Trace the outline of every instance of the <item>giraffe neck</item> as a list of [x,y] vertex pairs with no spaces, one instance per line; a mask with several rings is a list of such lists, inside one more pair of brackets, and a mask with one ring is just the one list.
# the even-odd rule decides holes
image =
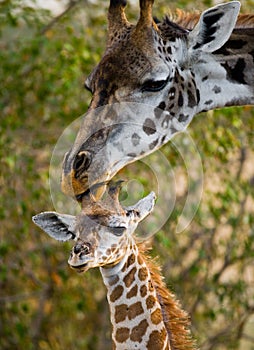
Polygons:
[[[107,288],[107,294],[111,315],[113,348],[118,350],[123,349],[142,349],[159,350],[193,349],[187,328],[187,319],[186,314],[182,311],[171,293],[167,291],[160,276],[155,276],[158,271],[151,271],[150,264],[141,252],[133,241],[130,247],[124,258],[118,264],[111,268],[101,268],[102,277]],[[166,308],[171,308],[172,315]]]
[[[195,113],[221,107],[250,104],[254,104],[254,15],[250,14],[240,14],[235,27],[228,41],[217,51],[206,57],[202,54],[199,60],[195,61],[193,65],[193,72],[196,76],[196,84],[200,91],[200,102],[198,108]],[[187,13],[179,10],[178,15],[177,24],[186,29],[192,30],[199,20],[199,13]]]
[[159,349],[170,349],[168,333],[163,320],[161,307],[157,297],[155,287],[152,281],[150,272],[145,262],[139,254],[137,246],[133,244],[124,258],[114,267],[109,269],[101,268],[103,279],[108,291],[108,298],[111,316],[111,321],[113,328],[112,338],[116,349]]

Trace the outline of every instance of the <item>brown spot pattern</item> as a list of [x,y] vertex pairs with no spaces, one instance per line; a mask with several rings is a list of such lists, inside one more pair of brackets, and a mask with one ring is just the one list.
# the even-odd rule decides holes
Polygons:
[[135,261],[135,255],[133,254],[131,254],[128,259],[127,262],[127,266],[128,266],[132,265]]
[[112,252],[111,248],[109,248],[106,250],[106,254],[109,255],[112,253]]
[[156,301],[155,297],[150,295],[150,296],[147,297],[146,302],[147,308],[149,309],[153,308],[153,305],[154,307]]
[[163,349],[163,345],[164,346],[167,334],[165,328],[162,328],[164,329],[160,332],[156,330],[151,333],[149,339],[148,343],[147,344],[147,350],[159,350]]
[[128,316],[129,320],[132,320],[133,319],[144,312],[141,302],[137,302],[129,306],[126,304],[117,305],[115,309],[115,322],[118,323],[124,321]]
[[147,293],[147,289],[146,285],[144,285],[140,287],[140,293],[142,297],[145,297]]
[[148,273],[146,268],[144,267],[140,269],[138,273],[138,276],[141,281],[147,280],[145,279],[148,277]]
[[156,325],[162,322],[162,316],[161,311],[160,309],[156,309],[151,315],[151,319],[152,323],[156,324]]
[[129,328],[123,327],[119,328],[118,328],[116,332],[116,337],[115,337],[117,342],[122,343],[128,339],[129,338],[129,334],[130,332]]
[[137,270],[136,266],[135,268],[134,266],[130,271],[124,278],[123,280],[126,286],[127,287],[128,287],[134,282],[135,278],[135,274]]
[[109,285],[112,286],[118,282],[119,281],[119,277],[116,275],[114,275],[114,277],[113,275],[109,281]]
[[142,337],[145,335],[148,325],[148,324],[147,320],[142,320],[138,325],[133,328],[130,335],[130,339],[133,341],[140,342],[142,341]]
[[133,297],[137,295],[138,288],[136,284],[127,294],[126,296],[128,299]]
[[147,118],[144,123],[143,126],[143,131],[148,135],[154,134],[156,131],[156,126],[153,120],[149,118]]
[[140,255],[138,255],[138,264],[141,265],[142,265],[143,261]]
[[159,139],[157,137],[157,139],[153,141],[153,142],[149,144],[149,149],[152,150],[158,143]]
[[143,313],[144,313],[144,312],[141,302],[137,302],[133,304],[129,307],[129,309],[128,316],[130,320]]
[[128,266],[127,265],[127,261],[122,268],[122,270],[120,271],[125,272]]
[[132,136],[132,142],[134,146],[137,146],[140,142],[140,136],[136,133],[135,132]]
[[152,282],[150,279],[148,282],[148,288],[150,292],[153,292],[154,291],[154,287]]
[[126,304],[123,304],[116,306],[115,311],[115,322],[117,323],[121,322],[125,320],[128,312],[128,306]]
[[118,285],[113,291],[110,296],[110,301],[113,302],[114,302],[122,296],[124,289],[121,285]]

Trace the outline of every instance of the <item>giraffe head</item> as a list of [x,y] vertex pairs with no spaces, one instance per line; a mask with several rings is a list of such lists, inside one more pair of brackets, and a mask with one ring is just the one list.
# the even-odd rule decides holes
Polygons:
[[[64,193],[78,197],[94,184],[111,179],[122,167],[153,152],[168,141],[174,133],[184,130],[195,114],[201,111],[200,101],[201,89],[196,78],[197,73],[193,69],[193,65],[207,63],[212,58],[212,53],[221,48],[230,36],[237,20],[240,4],[236,1],[214,7],[202,13],[198,22],[191,31],[183,28],[166,18],[160,23],[155,23],[152,16],[153,0],[140,0],[140,17],[136,25],[131,24],[127,21],[124,11],[126,0],[111,0],[108,14],[109,28],[107,45],[106,50],[101,60],[86,80],[85,87],[90,90],[93,96],[88,110],[72,148],[66,155],[63,163],[62,182],[62,189]],[[201,78],[208,79],[208,73]]]
[[108,197],[105,201],[95,202],[89,194],[83,197],[82,210],[80,214],[76,216],[61,214],[54,212],[43,212],[33,217],[34,223],[44,230],[49,236],[59,241],[63,241],[74,240],[75,244],[71,252],[68,262],[70,266],[80,272],[88,271],[88,268],[113,266],[123,259],[132,240],[132,236],[139,222],[143,220],[153,209],[155,201],[155,195],[153,192],[132,206],[124,208],[119,203],[118,198],[119,186],[113,185],[108,189]]

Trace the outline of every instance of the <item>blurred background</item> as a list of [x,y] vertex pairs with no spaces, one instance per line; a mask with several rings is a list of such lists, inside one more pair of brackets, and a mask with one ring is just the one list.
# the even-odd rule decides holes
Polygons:
[[[105,47],[107,1],[85,0],[1,0],[0,6],[0,221],[0,349],[76,350],[80,349],[97,350],[111,349],[111,331],[106,294],[98,269],[92,270],[81,276],[69,269],[67,262],[71,244],[60,244],[49,238],[32,223],[31,217],[38,212],[55,209],[51,200],[49,184],[49,166],[54,146],[66,127],[87,110],[91,94],[83,89],[84,79],[99,61]],[[168,219],[152,239],[152,256],[158,255],[167,284],[191,316],[193,333],[201,350],[219,350],[230,349],[249,350],[254,349],[254,121],[254,107],[247,106],[240,108],[227,108],[197,115],[189,128],[189,135],[194,141],[201,158],[203,169],[203,195],[197,212],[191,224],[182,233],[176,233],[176,227],[188,193],[188,170],[176,147],[170,143],[163,147],[162,151],[173,170],[178,185],[174,207]],[[157,0],[153,13],[160,19],[171,9],[202,10],[215,4],[215,1],[173,1]],[[153,189],[151,173],[144,170],[144,162],[138,162],[121,171],[120,178],[136,179],[136,192],[147,192]],[[135,21],[138,15],[138,1],[129,1],[127,12],[129,19]],[[253,11],[254,0],[244,0],[241,12]],[[70,198],[64,198],[63,210],[72,203]],[[164,192],[168,192],[169,184],[165,180],[161,185]],[[158,160],[157,169],[162,165]]]

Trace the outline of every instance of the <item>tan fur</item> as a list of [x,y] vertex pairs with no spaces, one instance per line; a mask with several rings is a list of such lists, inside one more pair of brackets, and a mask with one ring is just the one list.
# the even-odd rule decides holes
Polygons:
[[144,243],[140,243],[138,246],[140,254],[146,263],[150,271],[152,277],[153,283],[156,289],[158,299],[162,309],[163,315],[163,320],[167,329],[172,349],[177,350],[192,350],[196,349],[195,341],[192,339],[189,328],[190,326],[190,320],[188,315],[181,307],[180,303],[175,297],[173,293],[168,290],[161,274],[161,269],[155,260],[150,257],[146,252],[147,248]]
[[[200,13],[198,11],[191,13],[183,11],[179,9],[177,9],[175,15],[170,15],[171,19],[177,23],[178,25],[182,27],[190,30],[194,28],[194,27],[197,23],[200,17]],[[254,14],[239,14],[237,22],[235,27],[236,29],[243,28],[254,28]]]
[[152,12],[153,0],[141,0],[140,3],[140,18],[137,24],[137,26],[141,25],[142,27],[145,26],[151,26],[153,21]]
[[241,14],[238,18],[236,25],[236,28],[254,28],[254,14]]
[[126,5],[124,2],[115,2],[111,1],[110,4],[108,12],[108,19],[109,31],[113,31],[121,29],[122,26],[127,26],[128,24],[127,18],[126,18],[124,10]]

